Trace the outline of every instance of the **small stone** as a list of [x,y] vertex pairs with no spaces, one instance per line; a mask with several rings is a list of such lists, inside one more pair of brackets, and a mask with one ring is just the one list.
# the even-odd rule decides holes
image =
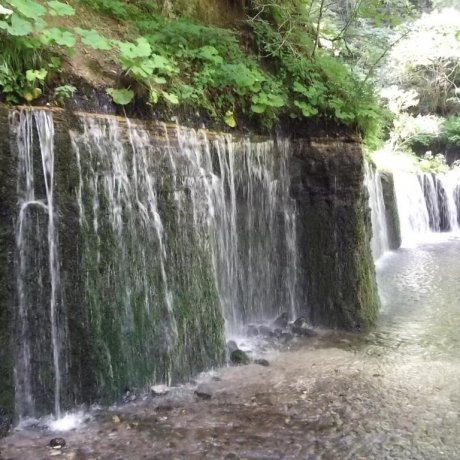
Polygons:
[[267,367],[270,365],[268,360],[264,359],[258,359],[254,360],[254,363],[262,366]]
[[58,437],[59,438],[55,438],[51,439],[48,445],[52,448],[55,449],[61,449],[66,446],[66,442],[64,438]]
[[232,351],[230,355],[230,360],[232,364],[237,365],[246,365],[250,363],[250,359],[248,355],[243,351],[239,349]]
[[170,390],[168,386],[163,384],[161,384],[157,385],[151,386],[150,391],[153,397],[154,396],[163,396],[169,393]]
[[257,327],[257,326],[250,324],[252,325],[248,325],[247,330],[247,336],[250,337],[256,336],[259,335],[259,330]]
[[113,423],[117,423],[117,424],[121,422],[121,420],[119,416],[117,415],[113,415],[112,417],[112,421]]
[[283,312],[282,314],[275,319],[273,323],[275,327],[284,329],[285,328],[287,327],[288,323],[288,314],[287,312]]

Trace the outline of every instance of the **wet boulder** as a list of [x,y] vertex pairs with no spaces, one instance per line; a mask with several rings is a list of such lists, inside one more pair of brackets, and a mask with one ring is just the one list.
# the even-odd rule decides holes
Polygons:
[[157,385],[151,386],[150,391],[152,396],[163,396],[169,393],[170,390],[168,386],[163,384],[161,384]]
[[232,340],[229,340],[227,343],[227,348],[229,353],[231,354],[233,351],[238,350],[238,346],[236,342]]
[[258,336],[259,334],[259,330],[257,326],[250,324],[247,328],[247,336],[249,337]]
[[309,325],[307,321],[304,317],[298,317],[294,322],[291,329],[294,334],[303,336],[308,337],[313,337],[317,335],[317,334],[313,329],[309,327]]
[[284,312],[276,318],[273,323],[274,327],[284,329],[288,326],[288,313],[286,312]]
[[262,359],[258,359],[254,360],[254,363],[258,365],[265,366],[263,367],[268,367],[269,365],[269,361],[265,359],[260,358]]
[[260,327],[259,325],[259,334],[265,337],[273,337],[274,335],[273,329],[265,325],[261,325]]
[[194,392],[195,396],[200,399],[205,400],[209,400],[211,399],[213,395],[210,386],[209,386],[205,384],[200,384]]
[[230,355],[230,360],[233,365],[246,365],[250,363],[250,359],[248,355],[242,350],[239,349],[232,351]]

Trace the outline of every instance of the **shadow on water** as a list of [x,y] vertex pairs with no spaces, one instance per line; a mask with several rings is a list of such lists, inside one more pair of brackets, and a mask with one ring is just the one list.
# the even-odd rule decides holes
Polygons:
[[[270,367],[252,365],[224,368],[202,375],[196,384],[174,389],[167,396],[138,398],[127,404],[91,412],[91,419],[82,428],[64,433],[67,444],[58,457],[77,459],[402,459],[460,459],[460,421],[458,417],[460,406],[460,284],[458,278],[460,271],[460,240],[446,236],[443,242],[423,244],[413,248],[397,250],[380,261],[377,269],[382,301],[382,311],[377,326],[370,332],[358,334],[323,331],[314,339],[306,338],[286,349],[267,352]],[[53,451],[46,445],[56,432],[19,431],[0,442],[0,459],[32,459],[51,458]],[[205,399],[195,396],[197,385],[205,385],[210,397]]]

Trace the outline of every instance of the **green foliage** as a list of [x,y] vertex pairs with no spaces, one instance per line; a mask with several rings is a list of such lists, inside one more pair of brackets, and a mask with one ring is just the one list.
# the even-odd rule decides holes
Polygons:
[[441,135],[447,146],[460,146],[460,116],[453,116],[448,118],[442,123],[441,128]]
[[447,172],[449,169],[448,165],[447,165],[445,157],[441,154],[434,155],[430,152],[427,152],[422,159],[418,162],[417,166],[422,172],[437,173]]
[[126,105],[130,103],[134,97],[134,92],[128,89],[119,89],[109,88],[108,87],[107,92],[112,98],[115,103],[121,105]]
[[48,27],[43,18],[46,14],[53,16],[68,16],[74,14],[74,9],[68,5],[55,0],[47,2],[46,6],[33,0],[7,0],[10,10],[3,8],[0,13],[0,40],[2,44],[0,51],[0,92],[8,103],[16,103],[23,99],[29,102],[39,97],[42,93],[48,71],[54,68],[57,62],[48,50],[49,45],[56,45],[71,48],[76,44],[72,33],[65,29],[56,27]]
[[[241,114],[257,118],[268,127],[283,113],[299,119],[315,116],[325,117],[356,128],[370,138],[377,134],[382,117],[375,100],[371,86],[359,80],[345,64],[319,47],[320,24],[323,19],[323,2],[292,0],[260,7],[260,15],[250,22],[256,43],[243,47],[237,34],[231,30],[200,24],[184,19],[167,19],[158,15],[158,5],[144,0],[134,0],[130,3],[118,0],[79,0],[95,10],[130,23],[129,40],[111,40],[93,29],[52,27],[43,20],[48,16],[72,16],[76,11],[65,3],[53,0],[40,3],[33,0],[7,0],[14,13],[0,16],[0,38],[6,38],[8,45],[0,54],[9,53],[10,57],[0,71],[0,88],[10,101],[37,95],[44,85],[44,80],[27,81],[26,70],[56,70],[60,67],[50,50],[58,47],[71,54],[78,40],[84,45],[97,50],[114,51],[125,75],[131,79],[126,88],[109,88],[108,92],[116,104],[125,105],[131,102],[135,94],[147,94],[149,104],[165,103],[171,105],[181,104],[204,109],[231,127],[235,127]],[[61,100],[71,94],[65,84],[54,92],[56,99]],[[14,61],[13,54],[19,49],[22,62]],[[331,34],[335,27],[329,26],[324,28]],[[251,46],[256,46],[259,57],[255,53]]]
[[78,89],[74,86],[69,84],[65,84],[57,87],[54,90],[54,96],[57,102],[61,104],[65,101],[63,100],[70,98],[77,90]]
[[337,120],[343,124],[355,127],[365,136],[370,143],[375,143],[385,114],[379,107],[371,85],[361,81],[343,62],[321,50],[315,50],[314,40],[304,36],[301,42],[293,41],[291,33],[287,34],[279,28],[275,29],[268,20],[260,19],[251,23],[259,48],[259,53],[264,56],[275,68],[275,72],[280,79],[285,92],[285,98],[292,118],[306,118],[319,115]]
[[109,40],[100,35],[97,31],[93,30],[89,30],[83,29],[77,26],[74,30],[81,38],[82,43],[87,45],[97,50],[111,50],[112,46]]

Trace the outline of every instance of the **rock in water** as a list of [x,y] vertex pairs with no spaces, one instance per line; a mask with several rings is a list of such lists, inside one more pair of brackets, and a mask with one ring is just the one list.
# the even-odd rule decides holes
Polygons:
[[250,324],[252,325],[248,325],[247,329],[247,333],[248,337],[251,337],[259,335],[259,331],[257,327],[257,326]]
[[54,438],[50,440],[49,445],[51,448],[56,449],[61,449],[66,446],[66,442],[64,438],[58,437],[59,438]]
[[292,332],[297,335],[300,335],[308,337],[313,337],[317,335],[317,334],[313,329],[309,328],[307,321],[304,317],[298,317],[292,326]]
[[264,325],[260,325],[262,326],[259,326],[259,334],[265,337],[272,337],[274,336],[274,332],[273,331],[270,327]]
[[262,366],[267,367],[269,366],[269,361],[265,359],[258,359],[254,360],[254,363]]
[[232,340],[229,340],[227,343],[227,348],[229,353],[231,354],[233,351],[238,350],[238,346],[236,342]]
[[288,314],[287,312],[283,312],[280,316],[277,317],[273,323],[275,327],[284,329],[285,328],[287,327],[288,323]]
[[150,388],[151,394],[154,396],[162,396],[168,394],[170,390],[168,386],[163,384],[159,384],[161,385],[155,385]]
[[243,351],[239,349],[232,351],[230,355],[230,360],[232,364],[237,365],[246,365],[250,363],[250,359],[248,355]]
[[206,385],[199,385],[197,389],[195,390],[194,394],[199,398],[205,400],[210,400],[212,397],[212,391],[210,387]]

